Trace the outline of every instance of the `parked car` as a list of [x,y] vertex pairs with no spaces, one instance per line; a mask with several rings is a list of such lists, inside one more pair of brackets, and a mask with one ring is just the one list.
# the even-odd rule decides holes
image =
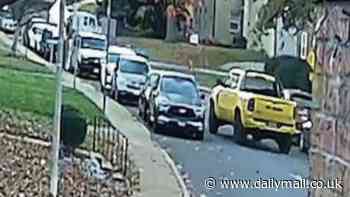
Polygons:
[[133,103],[137,102],[141,92],[141,88],[145,85],[146,78],[151,69],[148,60],[140,56],[134,55],[121,55],[118,61],[117,66],[115,73],[115,77],[112,92],[113,97],[120,102],[126,102]]
[[106,49],[107,45],[106,40],[106,36],[101,34],[89,32],[80,32],[75,34],[72,41],[73,43],[71,49],[70,55],[70,59],[67,70],[71,72],[75,71],[77,75],[84,74],[82,73],[92,74],[100,77],[100,73],[102,65],[106,63],[106,56],[107,54]]
[[5,32],[10,33],[14,33],[16,29],[17,25],[17,21],[14,18],[13,14],[9,11],[1,10],[0,13],[0,29]]
[[27,26],[27,31],[24,33],[28,35],[25,35],[27,39],[23,39],[25,40],[25,45],[36,52],[41,53],[45,50],[41,48],[42,44],[43,35],[45,31],[51,32],[50,33],[52,38],[58,38],[58,34],[59,34],[58,30],[58,26],[55,24],[51,24],[46,22],[36,21],[31,23],[30,23],[28,27]]
[[112,88],[113,81],[114,79],[114,75],[117,65],[116,65],[121,55],[136,55],[136,53],[131,49],[126,47],[118,46],[110,46],[108,50],[108,53],[107,64],[103,64],[101,68],[101,75],[100,79],[101,85],[101,89],[110,91]]
[[297,102],[297,112],[296,127],[300,132],[299,142],[298,144],[303,152],[307,152],[310,148],[310,133],[313,126],[311,115],[312,110],[318,109],[318,105],[313,101],[312,96],[311,94],[300,90],[292,89],[287,89],[289,90],[284,90],[284,94],[286,99]]
[[296,128],[296,103],[283,98],[283,90],[279,81],[272,76],[262,72],[238,69],[232,69],[227,80],[223,82],[218,80],[218,85],[213,89],[210,99],[209,116],[209,129],[210,133],[217,134],[219,125],[230,124],[234,126],[234,138],[238,143],[243,144],[246,142],[248,134],[252,135],[254,140],[258,140],[266,138],[271,138],[275,140],[279,146],[280,152],[288,154],[292,145],[293,138],[297,136],[299,132]]
[[194,76],[190,74],[186,74],[177,72],[165,71],[153,72],[148,77],[139,99],[138,107],[140,116],[147,122],[151,123],[153,131],[156,133],[162,130],[174,132],[180,132],[188,137],[193,137],[202,140],[204,135],[204,119],[205,109],[199,91],[199,89]]

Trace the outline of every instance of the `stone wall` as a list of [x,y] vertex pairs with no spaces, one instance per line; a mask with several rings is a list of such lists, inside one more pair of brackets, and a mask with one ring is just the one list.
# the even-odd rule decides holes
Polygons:
[[315,78],[313,92],[321,105],[319,110],[315,112],[313,118],[315,123],[311,138],[312,148],[310,152],[311,168],[311,178],[319,180],[332,180],[337,179],[342,180],[343,188],[313,189],[310,191],[312,197],[350,197],[350,74],[350,51],[349,38],[350,16],[346,14],[350,9],[350,3],[334,3],[327,5],[328,15],[317,35],[317,47],[316,51],[317,57],[317,62],[315,70]]

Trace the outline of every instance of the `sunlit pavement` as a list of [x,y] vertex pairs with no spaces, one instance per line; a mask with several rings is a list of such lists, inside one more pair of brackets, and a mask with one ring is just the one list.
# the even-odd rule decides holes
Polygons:
[[[245,146],[237,145],[232,138],[233,130],[231,126],[224,126],[219,128],[218,135],[210,135],[207,131],[203,142],[181,137],[181,132],[168,135],[158,134],[152,133],[152,139],[168,152],[177,165],[178,169],[182,175],[188,188],[194,197],[214,197],[218,196],[229,197],[307,197],[307,189],[294,189],[290,188],[284,189],[271,188],[271,189],[230,189],[221,188],[220,180],[224,179],[235,180],[239,179],[250,180],[299,180],[309,177],[309,165],[307,155],[301,152],[297,147],[293,147],[290,154],[286,155],[278,153],[278,146],[273,140],[264,140],[258,143],[250,142]],[[208,177],[216,179],[216,184],[214,189],[206,189],[205,182]],[[133,106],[125,106],[134,116],[137,116],[137,107]],[[98,82],[85,79],[82,80],[98,88],[99,88]],[[163,134],[167,131],[159,131]]]
[[[163,148],[167,150],[176,163],[178,168],[183,175],[188,188],[194,195],[202,197],[206,196],[211,197],[218,196],[237,197],[307,197],[307,189],[275,189],[222,189],[220,183],[220,179],[248,179],[255,180],[262,179],[266,180],[270,179],[281,180],[296,180],[308,177],[309,166],[306,154],[300,152],[295,146],[289,155],[279,154],[277,146],[272,140],[265,140],[258,143],[251,142],[246,146],[237,145],[232,138],[233,128],[229,126],[225,126],[220,128],[218,135],[212,135],[206,134],[206,138],[203,142],[177,137],[154,134],[152,138],[160,144]],[[207,189],[205,186],[205,181],[209,176],[216,179],[216,189]],[[127,107],[135,115],[137,111],[135,107]]]

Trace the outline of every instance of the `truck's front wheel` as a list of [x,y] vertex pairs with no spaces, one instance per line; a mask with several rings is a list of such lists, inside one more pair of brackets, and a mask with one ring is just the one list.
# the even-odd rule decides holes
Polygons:
[[292,136],[287,134],[283,134],[279,136],[278,136],[276,140],[279,147],[280,152],[284,154],[289,154],[292,144]]
[[219,125],[218,126],[218,122],[215,114],[214,108],[214,104],[211,100],[209,107],[209,132],[212,134],[217,134]]

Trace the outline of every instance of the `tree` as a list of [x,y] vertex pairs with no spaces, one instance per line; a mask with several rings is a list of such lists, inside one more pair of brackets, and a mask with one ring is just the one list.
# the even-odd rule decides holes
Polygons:
[[324,4],[325,0],[270,0],[259,10],[258,17],[260,19],[256,24],[255,29],[258,33],[260,37],[266,33],[266,30],[276,27],[276,18],[282,17],[284,28],[287,29],[294,28],[296,33],[308,27],[317,31],[317,27],[320,19],[322,15],[324,15],[325,10],[323,8],[322,4]]

